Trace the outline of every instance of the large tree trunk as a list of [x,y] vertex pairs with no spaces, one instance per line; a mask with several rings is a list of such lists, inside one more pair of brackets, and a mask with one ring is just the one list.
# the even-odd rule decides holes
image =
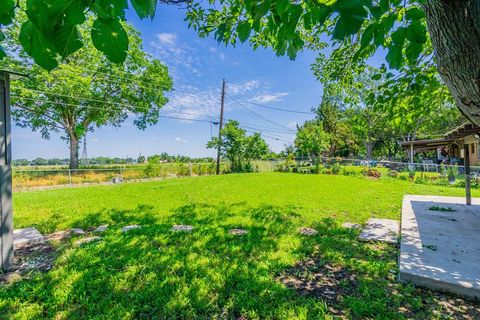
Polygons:
[[78,151],[79,147],[79,141],[75,134],[71,133],[69,134],[70,150],[70,169],[78,169],[79,161],[78,163],[79,155]]
[[480,125],[480,0],[427,0],[424,6],[429,31],[435,53],[439,73],[446,84],[455,100],[458,107],[465,116],[475,124]]

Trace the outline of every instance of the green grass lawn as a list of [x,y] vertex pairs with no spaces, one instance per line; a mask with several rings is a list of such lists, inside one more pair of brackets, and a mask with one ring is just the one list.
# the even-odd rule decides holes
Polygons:
[[[463,189],[415,184],[395,179],[372,180],[362,177],[265,173],[183,178],[154,182],[15,193],[14,198],[15,228],[35,226],[44,234],[70,227],[90,228],[106,223],[110,225],[102,241],[82,246],[56,245],[56,260],[53,270],[46,273],[32,273],[30,277],[0,286],[0,318],[30,319],[317,319],[334,317],[395,319],[409,317],[430,319],[448,311],[437,296],[429,292],[398,283],[394,280],[397,269],[397,250],[394,246],[357,242],[358,231],[340,228],[340,224],[346,221],[364,223],[370,216],[399,219],[402,196],[408,194],[463,195]],[[351,280],[339,279],[341,297],[334,301],[285,286],[280,279],[287,275],[304,281],[311,280],[317,270],[338,270],[351,276]],[[192,224],[195,228],[192,233],[176,233],[169,231],[173,224]],[[320,232],[312,237],[298,235],[297,230],[300,226],[314,227]],[[244,228],[250,230],[246,236],[228,235],[229,228]],[[143,228],[124,233],[119,232],[121,227],[128,224],[141,224]],[[314,261],[315,268],[292,268],[297,261]],[[479,190],[473,190],[473,196],[480,196]]]

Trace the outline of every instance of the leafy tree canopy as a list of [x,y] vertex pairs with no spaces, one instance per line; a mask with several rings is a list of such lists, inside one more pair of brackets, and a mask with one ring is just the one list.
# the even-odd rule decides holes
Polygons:
[[244,172],[253,171],[251,160],[259,159],[269,153],[269,149],[267,144],[258,132],[248,136],[246,135],[246,131],[240,127],[239,121],[229,120],[221,131],[221,141],[217,136],[207,143],[207,147],[217,149],[220,144],[221,155],[229,160],[230,164],[230,171],[235,172]]
[[[30,58],[16,39],[21,30],[22,21],[17,21],[4,31],[9,35],[5,47],[11,56],[0,62],[0,68],[22,70],[29,74],[29,77],[12,82],[12,118],[19,126],[31,128],[35,131],[39,131],[47,140],[52,132],[59,132],[70,143],[71,167],[78,168],[78,142],[87,132],[106,125],[120,126],[129,116],[134,118],[135,125],[142,129],[157,122],[160,110],[168,101],[164,94],[172,89],[172,82],[166,66],[144,53],[138,31],[122,21],[122,26],[126,31],[130,46],[123,65],[113,64],[105,56],[95,49],[93,41],[86,40],[82,48],[69,56],[60,67],[50,72],[36,65],[30,66]],[[90,17],[79,30],[80,34],[85,36],[96,21]]]

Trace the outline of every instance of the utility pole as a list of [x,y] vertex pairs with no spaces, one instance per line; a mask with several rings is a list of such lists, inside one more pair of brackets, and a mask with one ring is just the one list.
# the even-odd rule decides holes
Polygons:
[[217,159],[216,174],[219,175],[220,173],[220,168],[221,146],[222,136],[221,132],[223,127],[224,109],[225,89],[225,79],[223,79],[222,87],[221,100],[220,120],[219,121],[219,136],[218,134],[219,141],[217,153]]

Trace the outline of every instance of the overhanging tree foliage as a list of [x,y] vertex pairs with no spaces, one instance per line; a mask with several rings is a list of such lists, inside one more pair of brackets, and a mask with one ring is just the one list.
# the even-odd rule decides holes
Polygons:
[[[95,47],[106,55],[111,62],[120,63],[126,61],[129,44],[129,39],[127,30],[122,22],[125,18],[125,11],[131,6],[141,19],[154,17],[157,4],[157,0],[96,0],[28,0],[24,1],[6,0],[0,0],[0,27],[9,25],[20,16],[22,23],[18,38],[23,48],[35,61],[39,65],[48,70],[52,70],[58,66],[60,58],[65,58],[82,48],[86,41],[90,39]],[[159,0],[158,2],[174,4],[184,2],[184,0]],[[5,48],[0,45],[0,59],[7,55]],[[5,34],[0,31],[0,44],[5,38]],[[94,17],[94,24],[88,23],[87,17]],[[88,26],[88,33],[81,32],[80,28]],[[26,13],[27,19],[23,19],[22,12]]]
[[[203,36],[213,33],[216,39],[227,44],[234,44],[239,40],[243,42],[249,39],[253,47],[270,46],[280,55],[288,54],[293,59],[297,52],[312,43],[317,42],[321,34],[330,35],[334,45],[346,42],[352,44],[355,59],[364,60],[371,56],[380,48],[386,52],[386,59],[392,69],[399,69],[406,65],[415,65],[419,60],[435,57],[438,71],[463,114],[473,122],[480,125],[480,84],[478,72],[480,68],[480,0],[320,0],[316,1],[306,0],[299,1],[279,0],[212,0],[207,3],[196,1],[190,2],[186,20]],[[105,0],[99,1],[85,0],[28,0],[24,8],[29,18],[23,25],[20,38],[26,52],[32,56],[38,64],[50,70],[57,66],[59,57],[67,57],[81,47],[84,41],[77,28],[85,23],[87,11],[97,17],[91,28],[91,35],[94,45],[113,62],[125,61],[128,41],[120,21],[125,18],[125,11],[129,6],[126,0]],[[8,25],[14,20],[18,5],[14,0],[0,0],[0,25]],[[154,17],[157,0],[131,0],[130,3],[140,18]],[[162,0],[163,3],[177,3],[183,0]],[[7,54],[0,47],[0,58]],[[430,40],[434,50],[427,50]],[[0,41],[6,37],[0,32]]]
[[[36,65],[31,66],[30,58],[17,41],[16,34],[21,32],[18,24],[14,24],[5,31],[11,36],[5,46],[11,57],[0,62],[0,68],[24,70],[30,77],[12,82],[12,118],[19,126],[31,128],[35,131],[40,131],[44,138],[49,139],[52,132],[60,132],[69,143],[70,151],[70,168],[78,169],[78,144],[88,131],[92,131],[96,128],[107,125],[120,126],[129,116],[134,118],[135,125],[141,129],[157,122],[160,110],[168,101],[164,93],[172,89],[172,81],[168,74],[167,67],[143,52],[141,40],[137,31],[127,24],[122,23],[130,42],[130,46],[123,65],[113,64],[102,55],[87,38],[82,49],[72,54],[54,71],[48,72]],[[90,18],[84,28],[80,28],[80,34],[86,34],[94,22]]]
[[[352,60],[363,61],[369,58],[380,48],[386,52],[386,59],[392,69],[400,69],[406,66],[414,67],[421,61],[430,61],[434,58],[440,75],[450,91],[457,105],[464,115],[476,124],[480,124],[480,84],[478,72],[480,65],[478,57],[480,52],[480,0],[465,1],[457,0],[337,0],[302,1],[274,0],[258,1],[220,0],[215,9],[198,3],[192,4],[188,17],[191,24],[201,35],[213,34],[217,40],[229,44],[250,40],[253,47],[270,46],[280,55],[288,54],[292,58],[305,47],[317,43],[320,35],[325,34],[331,36],[334,47],[347,43],[352,53]],[[432,78],[432,74],[421,69],[412,70],[418,75]]]

